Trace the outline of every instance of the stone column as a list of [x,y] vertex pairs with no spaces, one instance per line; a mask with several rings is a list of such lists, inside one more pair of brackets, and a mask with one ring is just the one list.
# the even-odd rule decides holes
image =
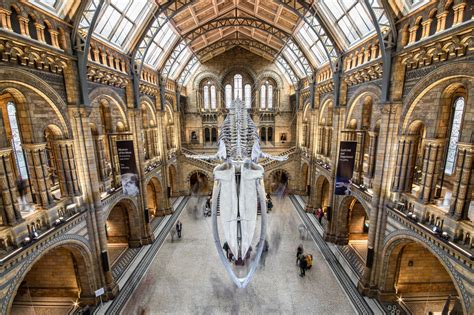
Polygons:
[[12,167],[13,163],[12,156],[12,148],[6,148],[0,149],[0,156],[1,160],[0,164],[0,186],[1,200],[0,215],[1,215],[3,224],[12,226],[22,221],[18,199],[19,195],[18,194],[15,178]]
[[412,44],[413,43],[416,41],[416,34],[419,27],[419,25],[416,25],[412,27],[409,30],[409,39],[408,44]]
[[[59,44],[59,32],[53,29],[49,29],[49,30],[51,37],[52,46],[59,49],[61,48]],[[90,50],[89,53],[90,55]]]
[[368,234],[368,256],[373,259],[367,259],[372,264],[366,264],[363,275],[359,281],[358,286],[359,291],[369,296],[375,296],[377,292],[378,278],[379,271],[382,266],[382,251],[386,228],[387,212],[385,209],[386,199],[388,198],[390,187],[390,180],[397,158],[394,151],[399,119],[402,106],[400,103],[382,103],[375,106],[381,106],[382,114],[379,135],[380,139],[377,148],[377,162],[373,182],[373,194],[371,203],[370,218],[370,226]]
[[35,29],[36,27],[37,36],[38,40],[44,43],[45,43],[45,37],[44,32],[45,26],[39,23],[34,23]]
[[369,139],[368,156],[368,160],[367,169],[365,172],[366,177],[371,178],[373,178],[374,170],[376,162],[376,156],[377,142],[378,136],[377,132],[368,131],[368,135]]
[[414,165],[416,161],[417,136],[401,136],[398,143],[398,148],[397,157],[396,168],[393,181],[392,190],[398,192],[407,192],[411,191],[413,181]]
[[54,201],[50,192],[51,190],[49,179],[48,181],[49,174],[47,166],[46,149],[46,143],[41,143],[37,144],[23,144],[26,155],[29,174],[33,186],[37,204],[45,208],[47,208]]
[[11,11],[8,10],[4,8],[0,8],[0,27],[7,30],[12,31],[11,22],[10,17],[11,19]]
[[453,26],[457,25],[463,22],[464,17],[464,13],[466,5],[466,3],[462,2],[457,4],[456,4],[452,7],[454,11],[454,13]]
[[418,197],[420,202],[425,204],[429,203],[433,200],[440,168],[442,162],[444,142],[444,139],[425,139],[422,175],[421,188],[420,193]]
[[355,158],[354,169],[352,181],[356,184],[361,184],[362,182],[362,168],[364,152],[364,148],[365,132],[363,131],[357,131],[356,134],[356,138],[357,144]]
[[21,16],[18,16],[20,28],[20,31],[21,35],[27,36],[30,37],[28,26],[29,19],[25,17]]
[[455,177],[453,187],[453,191],[451,199],[451,203],[449,213],[455,220],[459,220],[466,219],[468,214],[474,183],[473,169],[474,151],[474,144],[458,143],[456,164],[455,169]]
[[106,265],[101,257],[108,256],[107,238],[105,228],[106,219],[101,202],[99,184],[100,180],[98,172],[97,161],[94,152],[95,148],[93,136],[91,134],[89,114],[91,109],[83,106],[69,106],[71,121],[71,125],[75,141],[73,144],[77,154],[75,158],[78,168],[78,173],[81,183],[83,197],[88,209],[87,214],[87,222],[93,232],[90,235],[90,242],[100,269],[98,272],[100,280],[99,287],[105,287],[106,293],[104,297],[107,299],[113,298],[118,292],[118,286],[114,280],[110,266],[110,260]]
[[73,147],[73,140],[58,140],[53,142],[53,146],[55,153],[57,157],[57,166],[61,190],[63,196],[76,196],[81,194],[80,190],[77,175]]
[[437,20],[438,18],[437,25],[436,33],[441,32],[445,30],[446,23],[446,19],[448,14],[448,11],[444,11],[436,15]]
[[106,156],[105,152],[104,135],[99,135],[101,136],[95,136],[93,140],[94,140],[95,148],[97,154],[98,166],[100,177],[100,179],[104,182],[108,180],[110,176],[109,175],[110,171],[108,166],[106,166]]

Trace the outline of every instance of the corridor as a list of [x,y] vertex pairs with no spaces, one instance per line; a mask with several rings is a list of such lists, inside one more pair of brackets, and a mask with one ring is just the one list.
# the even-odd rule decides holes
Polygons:
[[[313,240],[308,239],[302,242],[299,238],[298,227],[301,221],[288,198],[278,199],[275,195],[273,199],[274,209],[269,216],[267,233],[270,249],[263,265],[262,261],[254,277],[246,289],[237,289],[225,271],[217,255],[212,236],[211,218],[202,218],[201,213],[195,214],[196,208],[200,209],[204,199],[193,198],[189,201],[180,218],[183,225],[183,239],[173,241],[169,236],[123,310],[122,314],[218,314],[226,313],[239,314],[355,314],[354,310]],[[296,248],[299,243],[303,243],[306,252],[314,255],[314,267],[307,272],[305,278],[299,277],[295,260]]]

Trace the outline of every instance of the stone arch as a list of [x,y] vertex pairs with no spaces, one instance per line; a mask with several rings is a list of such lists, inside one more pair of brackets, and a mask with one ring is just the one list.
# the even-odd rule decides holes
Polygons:
[[[411,120],[412,114],[420,100],[436,86],[449,80],[453,80],[457,82],[462,82],[463,79],[473,79],[474,75],[469,75],[469,73],[474,73],[474,66],[472,63],[458,62],[454,62],[447,65],[445,65],[438,68],[426,75],[415,85],[404,99],[403,106],[403,110],[400,117],[401,117],[400,132],[404,133]],[[470,88],[469,82],[467,83],[465,88]]]
[[385,237],[381,258],[381,267],[379,278],[379,290],[385,294],[389,294],[394,291],[392,289],[395,279],[395,273],[397,265],[396,259],[405,245],[412,243],[418,244],[431,253],[443,267],[449,276],[455,288],[462,305],[464,314],[469,314],[471,310],[471,298],[465,287],[461,276],[445,253],[433,243],[430,242],[418,235],[416,232],[408,230],[396,230]]
[[[56,115],[57,123],[61,128],[66,138],[70,138],[72,134],[72,129],[69,123],[68,124],[67,106],[65,102],[65,96],[60,96],[56,90],[52,88],[49,84],[35,75],[21,69],[5,66],[2,69],[2,79],[0,79],[0,94],[11,91],[18,95],[24,95],[30,92],[37,94],[39,96],[46,102]],[[49,124],[52,120],[44,120],[38,121],[38,124]],[[45,126],[40,126],[39,129],[43,130]],[[33,109],[29,108],[27,109],[30,111]]]
[[210,177],[208,173],[202,170],[192,170],[187,176],[187,183],[189,184],[190,190],[192,194],[206,194],[206,195],[211,191],[212,187],[210,186],[212,182]]
[[255,80],[255,82],[259,82],[265,78],[266,77],[272,78],[275,82],[277,84],[276,88],[279,89],[283,88],[284,85],[281,77],[279,74],[272,70],[266,70],[260,73],[259,73]]
[[308,184],[309,186],[310,178],[310,170],[309,163],[305,162],[303,162],[301,166],[301,173],[304,180],[304,185],[305,191]]
[[[349,104],[345,122],[344,126],[347,126],[352,118],[354,111],[357,106],[361,104],[360,102],[368,96],[372,97],[372,105],[375,105],[380,100],[381,90],[379,87],[373,84],[370,84],[366,86],[360,87],[355,91],[353,95],[349,100],[347,104]],[[372,106],[372,110],[376,108],[376,106]],[[372,120],[376,120],[376,118],[372,116]]]
[[218,81],[221,86],[224,86],[223,82],[226,77],[231,73],[235,72],[239,72],[243,73],[244,72],[250,76],[253,81],[253,83],[257,82],[257,76],[255,72],[251,69],[245,66],[240,65],[236,65],[226,69],[226,71],[225,71],[219,75],[217,83]]
[[145,186],[146,188],[146,206],[148,210],[151,217],[153,218],[162,215],[161,211],[160,211],[163,207],[162,203],[163,191],[163,187],[160,180],[157,176],[152,176],[147,182]]
[[193,81],[193,88],[194,90],[198,90],[201,83],[204,79],[209,78],[210,78],[215,81],[215,82],[220,84],[221,82],[221,81],[218,76],[214,73],[210,71],[204,71],[195,76],[194,80]]
[[[137,205],[134,200],[124,196],[107,208],[104,212],[104,222],[106,222],[106,232],[108,244],[126,244],[130,247],[136,247],[139,243],[140,239],[141,221]],[[112,264],[113,259],[111,261]]]
[[289,182],[290,182],[292,178],[291,177],[290,172],[285,169],[281,168],[279,168],[274,170],[269,174],[268,181],[269,185],[268,185],[270,193],[284,193],[289,186]]
[[[127,127],[127,130],[129,125],[127,115],[127,109],[126,105],[121,97],[113,89],[106,87],[98,87],[90,92],[89,96],[91,103],[95,108],[99,108],[103,100],[107,101],[109,105],[113,104],[118,111],[121,117],[122,121]],[[115,128],[115,126],[112,127]]]
[[91,250],[87,240],[83,236],[65,234],[59,237],[55,238],[39,247],[34,251],[27,255],[20,268],[18,268],[13,280],[8,288],[6,295],[7,298],[3,300],[1,307],[1,314],[10,314],[12,309],[13,303],[17,293],[21,285],[28,273],[35,265],[38,262],[49,253],[59,248],[64,248],[70,251],[78,265],[78,269],[81,273],[78,280],[81,287],[81,294],[84,298],[81,302],[88,304],[95,304],[94,291],[97,287]]
[[337,211],[337,219],[338,235],[343,243],[347,243],[351,240],[366,241],[368,236],[368,231],[369,227],[366,224],[365,220],[368,220],[370,215],[370,209],[365,201],[352,195],[348,196],[344,196],[340,202]]
[[[326,176],[321,174],[317,178],[315,182],[315,187],[314,185],[316,200],[316,206],[317,208],[321,207],[323,210],[327,207],[330,206],[329,201],[330,196],[329,195],[331,192],[331,183],[332,183],[331,179]],[[326,195],[325,197],[326,193],[327,191],[327,197]]]
[[[326,96],[324,99],[321,103],[322,104],[320,108],[319,115],[319,120],[320,122],[324,118],[324,114],[326,111],[326,107],[329,111],[329,107],[334,107],[333,97],[332,95],[330,96]],[[332,116],[331,119],[332,121]]]

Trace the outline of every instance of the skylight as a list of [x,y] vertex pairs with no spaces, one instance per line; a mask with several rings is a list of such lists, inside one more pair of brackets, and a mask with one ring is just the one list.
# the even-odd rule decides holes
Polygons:
[[[320,65],[328,60],[326,52],[322,43],[317,35],[313,29],[309,24],[305,22],[298,31],[296,35],[297,39],[301,42],[303,48],[306,52],[309,57],[315,64]],[[306,19],[311,19],[312,24],[320,27],[319,24],[314,17],[310,16]]]
[[73,3],[69,1],[61,0],[30,0],[29,2],[38,7],[42,9],[50,12],[59,17],[63,18],[66,14],[66,13],[69,7],[70,8]]
[[281,73],[284,75],[290,85],[295,85],[297,84],[299,79],[296,76],[291,68],[288,64],[286,60],[282,56],[278,56],[276,60],[276,64]]
[[139,27],[138,23],[142,22],[145,16],[151,12],[153,4],[145,0],[107,0],[104,4],[94,32],[111,43],[118,46],[124,50],[125,42],[130,43],[132,42],[131,38],[133,38]]
[[[329,19],[333,21],[346,45],[351,45],[355,43],[370,34],[374,29],[371,18],[364,5],[360,1],[354,0],[321,0],[319,4],[327,15]],[[379,0],[371,0],[372,4],[379,7]]]
[[179,80],[178,78],[178,83],[182,85],[187,85],[189,81],[189,80],[197,69],[199,67],[200,63],[197,57],[193,56],[184,69],[181,74]]
[[161,66],[167,54],[173,43],[177,42],[178,35],[174,32],[169,23],[167,23],[165,17],[160,16],[154,23],[152,27],[158,27],[162,25],[160,29],[151,43],[149,48],[144,62],[155,69]]

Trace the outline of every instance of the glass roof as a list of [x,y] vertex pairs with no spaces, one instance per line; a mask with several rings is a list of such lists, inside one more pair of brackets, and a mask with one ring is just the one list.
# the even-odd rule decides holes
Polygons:
[[60,0],[30,0],[29,2],[38,7],[45,10],[50,12],[59,17],[63,18],[66,14],[67,9],[73,4],[72,1]]
[[153,27],[157,27],[162,26],[151,43],[150,44],[147,54],[145,58],[145,63],[150,66],[154,68],[155,70],[161,66],[164,61],[165,57],[171,48],[172,45],[177,41],[179,37],[174,31],[166,20],[162,15],[155,20]]
[[124,50],[127,48],[126,46],[131,44],[131,40],[136,33],[140,25],[139,25],[151,12],[154,5],[146,0],[107,0],[104,4],[102,9],[96,26],[94,32],[109,42],[119,47]]
[[[313,63],[320,65],[327,61],[328,59],[323,43],[320,41],[318,36],[311,26],[305,22],[296,33],[296,37],[299,41],[302,47]],[[311,20],[312,25],[319,27],[321,26],[313,16],[309,16],[304,19]]]
[[277,67],[284,76],[290,85],[292,85],[297,84],[299,80],[285,59],[281,55],[277,57],[276,62]]
[[[346,47],[351,45],[359,41],[371,33],[374,29],[371,18],[364,5],[359,0],[322,0],[317,3],[322,8],[325,15],[334,25],[338,31],[337,33],[344,42]],[[381,0],[372,0],[371,3],[376,6],[380,6],[379,1]]]
[[181,73],[179,80],[178,78],[178,83],[182,85],[187,85],[187,84],[194,73],[198,68],[200,64],[199,59],[195,56],[193,56]]
[[290,39],[282,52],[285,57],[290,63],[296,71],[299,78],[301,78],[312,75],[312,70],[310,66],[308,61],[297,45]]

